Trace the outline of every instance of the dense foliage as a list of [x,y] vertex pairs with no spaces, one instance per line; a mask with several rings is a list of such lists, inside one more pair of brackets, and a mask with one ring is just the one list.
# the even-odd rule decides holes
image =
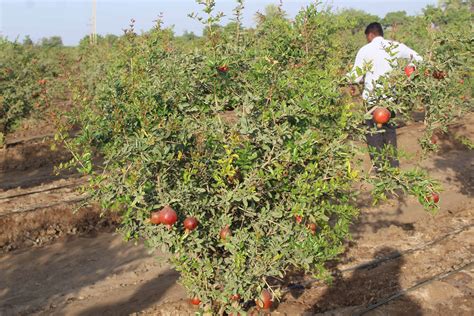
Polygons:
[[[63,72],[65,66],[69,63],[70,50],[59,48],[55,46],[41,46],[33,45],[32,41],[27,37],[23,44],[0,38],[0,146],[1,147],[6,134],[12,131],[21,119],[27,118],[32,112],[39,114],[50,105],[50,100],[61,98],[65,93],[65,85],[61,83],[60,76]],[[59,39],[54,38],[50,41],[53,43]],[[46,38],[43,42],[47,42]]]

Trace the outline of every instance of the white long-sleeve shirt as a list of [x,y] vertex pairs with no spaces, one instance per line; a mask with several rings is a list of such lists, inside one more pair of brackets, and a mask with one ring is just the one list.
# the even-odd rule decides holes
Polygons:
[[[422,61],[423,59],[419,54],[404,44],[393,41],[385,40],[382,36],[376,37],[369,43],[364,46],[358,51],[353,68],[347,75],[352,78],[355,77],[355,82],[360,83],[365,75],[363,98],[367,101],[376,86],[376,81],[382,76],[390,72],[397,64],[397,59],[407,59],[411,61]],[[357,68],[362,69],[362,75],[357,74]]]

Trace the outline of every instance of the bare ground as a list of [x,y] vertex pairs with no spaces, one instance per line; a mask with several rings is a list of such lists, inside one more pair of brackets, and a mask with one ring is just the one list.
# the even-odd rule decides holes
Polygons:
[[[165,264],[160,266],[155,257],[163,258],[162,253],[149,254],[143,246],[123,242],[119,236],[110,231],[115,221],[99,217],[101,213],[94,207],[72,213],[80,197],[72,188],[82,180],[72,174],[52,176],[52,165],[67,158],[63,153],[49,153],[49,145],[41,140],[10,146],[0,154],[0,244],[5,253],[0,256],[0,315],[127,315],[132,314],[157,315],[192,315],[196,310],[187,303],[185,290],[176,283],[178,275]],[[452,128],[452,136],[441,138],[440,153],[420,163],[432,176],[441,181],[445,191],[441,192],[440,212],[434,216],[426,213],[414,199],[405,197],[394,198],[377,207],[365,206],[352,228],[353,240],[348,242],[347,250],[333,267],[334,281],[332,285],[323,284],[309,276],[291,275],[286,282],[286,293],[271,313],[277,315],[472,315],[474,311],[474,269],[473,265],[474,231],[473,224],[474,152],[463,147],[453,135],[469,137],[472,142],[474,117],[470,115],[463,123]],[[399,129],[399,146],[418,157],[420,152],[416,139],[422,126],[415,124]],[[406,167],[411,166],[409,160],[401,162]]]

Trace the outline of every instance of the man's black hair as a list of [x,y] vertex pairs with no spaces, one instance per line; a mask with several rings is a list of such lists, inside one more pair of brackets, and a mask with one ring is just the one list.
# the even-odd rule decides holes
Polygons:
[[366,28],[365,33],[367,35],[371,33],[372,33],[379,36],[383,36],[384,34],[383,29],[381,24],[377,22],[372,22],[374,23],[370,23]]

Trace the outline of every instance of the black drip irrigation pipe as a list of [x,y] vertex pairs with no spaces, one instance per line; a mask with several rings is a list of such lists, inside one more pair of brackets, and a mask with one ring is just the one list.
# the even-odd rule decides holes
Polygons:
[[[29,137],[10,141],[8,140],[3,144],[5,144],[5,148],[9,147],[13,147],[21,144],[25,144],[37,141],[42,141],[53,138],[55,137],[55,133],[48,133],[50,134],[46,134]],[[77,134],[77,132],[70,132],[68,137],[75,137]]]
[[[405,255],[409,254],[426,249],[446,239],[459,234],[474,226],[474,224],[470,224],[461,227],[446,234],[436,239],[413,248],[400,252],[393,253],[381,258],[365,262],[351,267],[333,272],[332,275],[336,275],[339,273],[343,273],[352,271],[356,270],[367,269],[372,269],[387,261],[394,260],[399,258]],[[298,284],[293,284],[286,287],[286,291],[291,291],[294,289],[303,290],[307,287],[321,280],[317,279],[316,279]]]
[[0,200],[12,199],[15,198],[34,194],[57,190],[66,188],[75,187],[79,187],[80,184],[85,183],[81,181],[81,182],[69,184],[66,184],[52,187],[26,192],[15,194],[4,196],[0,196]]
[[409,288],[404,289],[393,295],[367,307],[365,309],[354,314],[351,316],[360,316],[365,314],[368,312],[373,310],[394,300],[404,295],[417,289],[427,285],[435,281],[439,281],[444,279],[452,275],[471,268],[474,267],[474,261],[472,261],[465,265],[453,270],[446,272],[441,273],[432,277],[429,279],[420,282]]
[[377,259],[373,260],[357,265],[344,269],[340,270],[341,273],[362,269],[371,269],[376,267],[382,263],[386,261],[393,260],[403,256],[404,255],[412,253],[418,251],[423,250],[444,240],[450,237],[458,234],[463,232],[468,229],[474,226],[474,224],[470,224],[461,227],[446,234],[438,238],[431,241],[410,249],[404,251],[393,253],[387,256]]
[[19,140],[7,141],[5,143],[5,147],[13,147],[20,144],[28,143],[40,140],[44,140],[48,139],[53,138],[55,134],[53,133],[50,134],[40,135],[27,138],[17,139]]
[[74,199],[64,200],[55,203],[47,204],[36,206],[30,208],[18,209],[12,211],[4,214],[0,214],[0,218],[9,216],[14,214],[18,214],[30,212],[40,209],[43,209],[57,206],[69,203],[76,203],[86,201],[89,197],[85,196],[87,197],[72,198]]

